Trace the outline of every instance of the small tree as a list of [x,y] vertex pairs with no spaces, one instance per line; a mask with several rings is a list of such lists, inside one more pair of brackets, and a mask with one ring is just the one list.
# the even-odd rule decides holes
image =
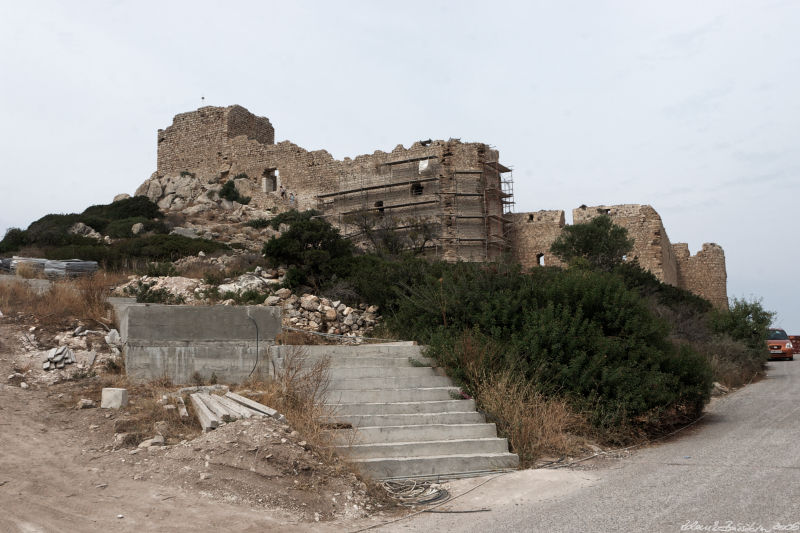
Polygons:
[[347,224],[354,226],[358,231],[360,236],[369,243],[376,254],[386,257],[396,257],[407,251],[417,255],[423,254],[427,245],[435,238],[436,228],[434,223],[421,217],[398,218],[385,215],[376,210],[362,209],[344,217],[343,221]]
[[573,264],[577,261],[584,260],[597,270],[610,271],[617,265],[623,262],[624,255],[632,250],[634,242],[628,238],[626,229],[614,224],[609,216],[604,215],[594,218],[589,222],[567,226],[551,246],[550,251],[566,263]]
[[263,247],[263,253],[273,266],[286,265],[290,268],[287,274],[287,284],[291,286],[310,284],[314,289],[318,289],[333,277],[345,272],[353,255],[353,247],[351,242],[341,236],[338,230],[319,216],[319,212],[312,210],[301,212],[294,210],[279,214],[271,220],[272,228],[278,230],[284,224],[289,226],[277,238],[273,236]]
[[749,301],[745,299],[734,298],[728,310],[717,310],[712,314],[711,325],[715,333],[724,333],[737,340],[743,341],[751,347],[761,351],[766,350],[767,331],[776,313],[764,309],[760,300],[756,299]]

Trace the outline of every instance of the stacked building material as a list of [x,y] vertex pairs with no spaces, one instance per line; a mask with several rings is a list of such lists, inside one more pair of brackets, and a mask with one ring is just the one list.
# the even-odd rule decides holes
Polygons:
[[196,415],[204,431],[210,431],[225,423],[244,418],[271,416],[282,421],[284,417],[269,407],[231,392],[227,393],[223,396],[201,392],[189,395]]
[[48,352],[47,359],[43,364],[43,370],[63,369],[67,364],[72,364],[76,363],[76,359],[72,350],[66,346],[61,346],[52,349]]
[[26,265],[37,271],[42,271],[46,276],[56,277],[73,276],[90,274],[94,272],[98,269],[98,263],[95,261],[85,261],[77,259],[61,260],[52,260],[14,256],[9,260],[4,260],[2,268],[7,269],[12,272],[16,272],[20,265]]

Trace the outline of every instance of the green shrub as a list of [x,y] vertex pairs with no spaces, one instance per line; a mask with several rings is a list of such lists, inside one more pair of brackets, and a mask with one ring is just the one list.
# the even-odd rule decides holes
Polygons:
[[351,242],[340,235],[338,230],[322,219],[317,217],[318,213],[312,210],[301,213],[293,210],[274,217],[270,222],[273,228],[278,229],[281,224],[288,224],[290,228],[278,237],[273,236],[263,247],[263,253],[273,266],[286,265],[290,267],[287,273],[285,284],[290,287],[308,284],[318,290],[332,280],[346,273],[353,256],[353,246]]
[[430,354],[448,368],[454,378],[471,388],[464,365],[456,357],[464,331],[472,331],[472,341],[483,345],[493,356],[485,359],[486,371],[492,373],[510,369],[534,381],[543,393],[564,396],[579,408],[591,412],[590,418],[597,427],[605,427],[638,421],[657,422],[668,412],[680,411],[688,417],[697,414],[708,397],[711,380],[710,368],[705,360],[687,347],[676,347],[667,338],[669,327],[650,313],[643,298],[635,291],[628,289],[619,277],[613,274],[578,270],[537,269],[530,274],[523,274],[516,267],[458,263],[443,265],[406,288],[387,320],[388,326],[405,336],[430,344]]
[[[224,184],[219,192],[219,196],[230,201],[235,201],[245,205],[249,203],[251,199],[250,197],[240,195],[240,194],[236,188],[233,180],[229,180]],[[245,174],[239,174],[235,179],[242,176],[247,177]]]
[[264,303],[266,296],[264,293],[256,290],[247,290],[239,293],[231,292],[222,293],[217,297],[221,300],[227,300],[232,299],[238,305],[256,305]]
[[262,218],[258,218],[247,222],[245,225],[253,228],[260,229],[266,228],[270,226],[270,221],[266,219]]
[[[104,205],[97,205],[89,207],[82,213],[81,217],[95,217],[99,219],[105,219],[109,221],[137,217],[141,217],[149,219],[161,218],[163,215],[156,204],[151,201],[147,196],[136,196],[134,197],[121,200]],[[86,223],[91,226],[87,221]]]
[[[99,245],[96,240],[69,233],[70,228],[80,221],[101,234],[111,233],[114,238],[130,237],[130,226],[136,222],[142,222],[148,231],[165,231],[163,224],[153,219],[163,216],[157,206],[146,197],[140,196],[115,202],[111,204],[91,206],[80,214],[49,214],[33,222],[24,233],[24,241],[26,245],[33,245],[46,248],[51,247],[61,248],[66,247],[72,248]],[[21,245],[20,235],[15,233],[12,237],[17,248]],[[99,248],[92,251],[92,260],[103,256]],[[66,258],[63,251],[54,251],[50,253],[60,259]],[[89,259],[88,257],[74,255],[70,257],[78,257]],[[10,242],[2,246],[12,246]]]
[[609,271],[622,262],[624,257],[633,247],[633,240],[628,238],[626,229],[613,223],[610,217],[603,215],[594,218],[587,223],[567,225],[551,246],[550,251],[566,263],[572,263],[578,260],[588,262],[593,268],[605,271]]
[[177,270],[171,262],[152,262],[147,264],[143,274],[152,277],[173,276],[177,276],[178,274]]
[[140,223],[144,226],[142,232],[168,233],[166,225],[161,221],[152,220],[142,217],[131,217],[112,221],[105,227],[105,233],[113,238],[130,238],[134,236],[131,229],[133,225]]
[[127,287],[125,289],[126,294],[136,298],[137,303],[155,303],[176,305],[184,303],[184,298],[174,295],[164,288],[158,289],[153,289],[155,282],[145,283],[147,282],[137,281],[136,285]]
[[26,232],[18,228],[9,228],[6,233],[2,241],[0,241],[0,254],[3,254],[16,251],[28,244],[28,238]]
[[206,284],[213,286],[217,286],[223,283],[225,278],[222,272],[218,270],[210,270],[205,272],[203,279]]

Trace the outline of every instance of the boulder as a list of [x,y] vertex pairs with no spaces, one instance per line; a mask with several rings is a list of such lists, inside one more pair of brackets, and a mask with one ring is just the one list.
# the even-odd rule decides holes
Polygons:
[[133,235],[137,235],[142,232],[144,228],[144,224],[142,223],[136,223],[131,226],[131,231]]
[[278,305],[281,301],[281,298],[275,295],[274,295],[267,297],[264,303],[265,305],[270,306],[274,306]]
[[291,290],[287,288],[283,288],[281,289],[280,289],[275,292],[275,296],[276,296],[282,299],[286,299],[290,297],[292,294]]
[[77,222],[67,231],[71,234],[79,235],[98,240],[102,240],[103,236],[92,228],[82,222]]
[[115,202],[131,198],[130,194],[124,193],[120,193],[122,194],[118,194],[113,198],[113,202]]
[[317,296],[307,294],[300,297],[300,304],[302,308],[308,311],[315,311],[318,309],[320,304],[319,299]]
[[220,293],[232,292],[237,294],[243,292],[251,290],[261,292],[267,292],[269,285],[266,279],[254,274],[248,273],[240,276],[231,282],[229,283],[223,284],[218,287]]
[[199,238],[197,230],[193,228],[175,227],[170,233],[170,235],[178,235],[194,239]]

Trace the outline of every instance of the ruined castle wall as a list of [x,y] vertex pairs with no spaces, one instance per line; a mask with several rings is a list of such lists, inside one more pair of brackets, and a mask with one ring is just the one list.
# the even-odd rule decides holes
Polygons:
[[677,243],[673,246],[676,259],[678,274],[678,286],[707,299],[717,308],[728,309],[727,284],[727,277],[724,252],[721,246],[714,243],[704,243],[701,250],[695,255],[691,257],[687,243]]
[[252,197],[251,206],[269,208],[274,206],[282,186],[294,199],[293,207],[303,210],[317,208],[346,234],[356,229],[345,224],[344,216],[366,209],[402,228],[408,228],[412,221],[427,221],[437,226],[435,254],[446,259],[478,261],[498,258],[508,249],[498,166],[499,153],[482,143],[463,143],[457,140],[414,143],[409,149],[399,145],[390,153],[379,151],[339,161],[323,150],[309,151],[289,142],[274,143],[274,131],[267,118],[255,116],[238,105],[225,108],[208,107],[176,116],[171,127],[159,131],[158,176],[173,175],[186,171],[209,183],[222,183],[236,176],[247,175],[249,182],[237,181],[237,189]]
[[224,108],[216,107],[205,107],[192,112],[176,115],[171,126],[158,132],[157,174],[162,175],[177,174],[184,171],[193,172],[203,179],[209,179],[228,169],[231,163],[228,146],[233,138],[252,139],[260,145],[271,144],[274,140],[274,131],[268,119],[253,115],[239,105]]
[[625,204],[612,206],[582,206],[573,210],[573,222],[577,224],[587,222],[596,217],[605,214],[609,216],[614,223],[626,229],[629,237],[634,240],[634,246],[627,259],[638,259],[640,265],[655,275],[663,282],[677,286],[678,282],[677,265],[673,249],[661,219],[657,212],[650,205]]
[[565,226],[565,215],[563,210],[541,210],[543,211],[510,214],[512,247],[515,259],[526,269],[539,266],[541,256],[543,266],[563,266],[562,262],[550,252],[550,247],[560,234]]

